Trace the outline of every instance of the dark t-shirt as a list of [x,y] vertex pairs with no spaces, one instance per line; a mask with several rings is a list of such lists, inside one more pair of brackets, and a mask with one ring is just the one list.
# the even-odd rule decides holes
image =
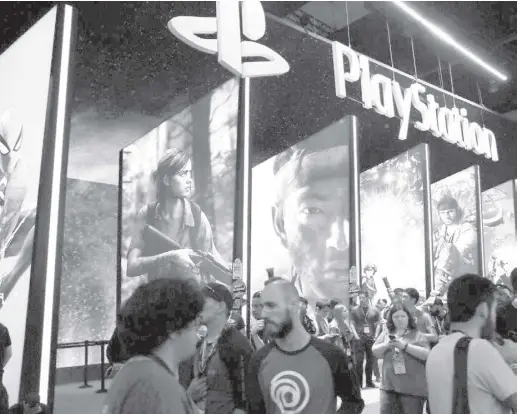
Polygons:
[[516,342],[517,326],[517,309],[512,302],[510,302],[498,308],[497,315],[496,329],[499,334],[506,339],[510,339]]
[[379,322],[381,318],[381,314],[377,308],[371,306],[370,305],[366,312],[361,306],[357,306],[352,309],[350,313],[352,321],[357,332],[361,339],[373,339],[376,331],[376,327]]
[[10,346],[12,345],[10,335],[8,330],[6,326],[0,323],[0,372],[4,372],[2,368],[4,364],[5,353],[5,349]]
[[309,343],[299,351],[293,352],[287,352],[280,349],[273,341],[255,353],[251,360],[247,374],[246,389],[248,405],[248,414],[279,414],[290,412],[301,414],[336,414],[336,398],[340,397],[345,408],[342,412],[347,413],[360,413],[364,406],[359,387],[348,367],[345,354],[337,347],[312,336]]

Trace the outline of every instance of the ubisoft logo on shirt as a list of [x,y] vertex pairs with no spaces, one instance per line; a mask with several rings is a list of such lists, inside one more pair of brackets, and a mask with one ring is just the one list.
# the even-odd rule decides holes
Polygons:
[[283,414],[297,414],[302,412],[308,404],[310,396],[309,386],[307,381],[300,373],[293,371],[283,371],[278,374],[272,379],[270,387],[270,393],[271,397]]

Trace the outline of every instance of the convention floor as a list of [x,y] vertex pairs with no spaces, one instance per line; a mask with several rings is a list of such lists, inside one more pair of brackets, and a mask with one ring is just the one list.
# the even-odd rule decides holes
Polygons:
[[[101,414],[102,403],[106,394],[99,394],[95,392],[100,389],[100,381],[91,381],[92,388],[82,389],[78,387],[82,384],[69,384],[56,387],[55,394],[55,401],[54,414]],[[379,414],[379,391],[376,389],[362,390],[362,394],[367,406],[362,414]],[[109,386],[109,382],[107,382],[107,389]]]

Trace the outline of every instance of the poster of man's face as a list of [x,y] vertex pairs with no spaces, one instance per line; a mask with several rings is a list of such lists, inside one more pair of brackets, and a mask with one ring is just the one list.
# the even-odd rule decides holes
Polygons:
[[121,280],[121,302],[125,301],[138,285],[156,277],[189,277],[199,282],[215,279],[227,284],[231,284],[231,273],[227,272],[232,259],[233,245],[236,163],[237,113],[239,86],[237,80],[232,79],[161,124],[122,151],[122,177],[121,256],[120,260]]
[[426,286],[425,227],[424,183],[423,179],[426,166],[425,144],[416,147],[371,169],[360,174],[361,249],[363,272],[363,289],[374,303],[379,299],[389,299],[389,294],[382,278],[386,278],[392,289],[413,287],[424,295]]
[[433,243],[433,259],[434,281],[433,290],[442,295],[446,293],[451,280],[465,273],[479,273],[478,259],[478,235],[476,215],[477,210],[476,177],[476,167],[471,167],[435,183],[431,187],[431,193],[433,202],[432,211]]
[[482,194],[482,211],[484,242],[485,264],[486,276],[491,279],[494,283],[501,284],[507,284],[510,288],[510,272],[517,266],[516,245],[516,205],[515,192],[513,188],[516,183],[512,180],[485,191]]
[[285,151],[253,168],[252,175],[251,293],[262,290],[267,277],[266,268],[273,268],[275,276],[280,276],[293,281],[301,294],[313,307],[317,300],[346,299],[349,287],[350,247],[349,232],[350,211],[349,200],[349,154],[348,137],[351,118],[346,117]]

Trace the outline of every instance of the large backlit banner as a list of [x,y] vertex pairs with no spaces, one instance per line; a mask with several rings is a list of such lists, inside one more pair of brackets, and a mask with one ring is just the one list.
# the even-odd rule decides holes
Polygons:
[[40,171],[49,93],[51,67],[56,19],[56,8],[50,11],[0,56],[0,259],[0,291],[1,297],[0,322],[8,328],[11,338],[13,354],[5,367],[2,381],[8,391],[10,404],[17,402],[20,387],[29,291],[36,211],[40,181]]
[[470,167],[431,185],[431,194],[433,202],[432,210],[433,246],[433,262],[434,278],[432,290],[437,291],[442,295],[446,293],[451,280],[466,273],[479,273],[479,264],[477,218],[477,176],[476,167]]
[[390,299],[390,289],[414,287],[424,296],[426,292],[425,203],[425,188],[424,181],[426,165],[426,145],[422,144],[371,169],[360,174],[360,198],[362,274],[362,289],[367,292],[374,303],[378,299]]
[[315,301],[337,299],[346,302],[348,296],[350,259],[349,250],[349,219],[350,215],[349,192],[349,177],[350,171],[349,146],[352,117],[347,116],[277,155],[252,168],[251,267],[250,294],[263,290],[267,275],[266,269],[273,268],[274,274],[293,281],[302,296],[309,300],[310,309],[314,309]]
[[[67,343],[88,340],[104,340],[110,338],[115,325],[116,289],[116,277],[110,277],[113,272],[108,273],[106,269],[113,268],[117,252],[117,242],[113,236],[117,231],[118,191],[117,186],[80,180],[68,179],[64,226],[64,233],[60,304],[58,343]],[[84,347],[59,349],[57,353],[56,368],[80,366],[84,363]],[[89,352],[89,364],[100,363],[100,347],[90,347]]]
[[209,94],[175,115],[123,150],[122,180],[121,251],[121,303],[128,298],[137,286],[151,278],[175,276],[191,277],[201,282],[216,280],[231,285],[232,281],[231,267],[233,248],[235,196],[237,119],[239,86],[237,79],[231,79]]
[[512,180],[482,192],[482,202],[484,245],[484,261],[486,269],[486,277],[490,278],[494,283],[510,285],[510,272],[517,266],[516,217],[516,203],[514,187],[515,182]]

